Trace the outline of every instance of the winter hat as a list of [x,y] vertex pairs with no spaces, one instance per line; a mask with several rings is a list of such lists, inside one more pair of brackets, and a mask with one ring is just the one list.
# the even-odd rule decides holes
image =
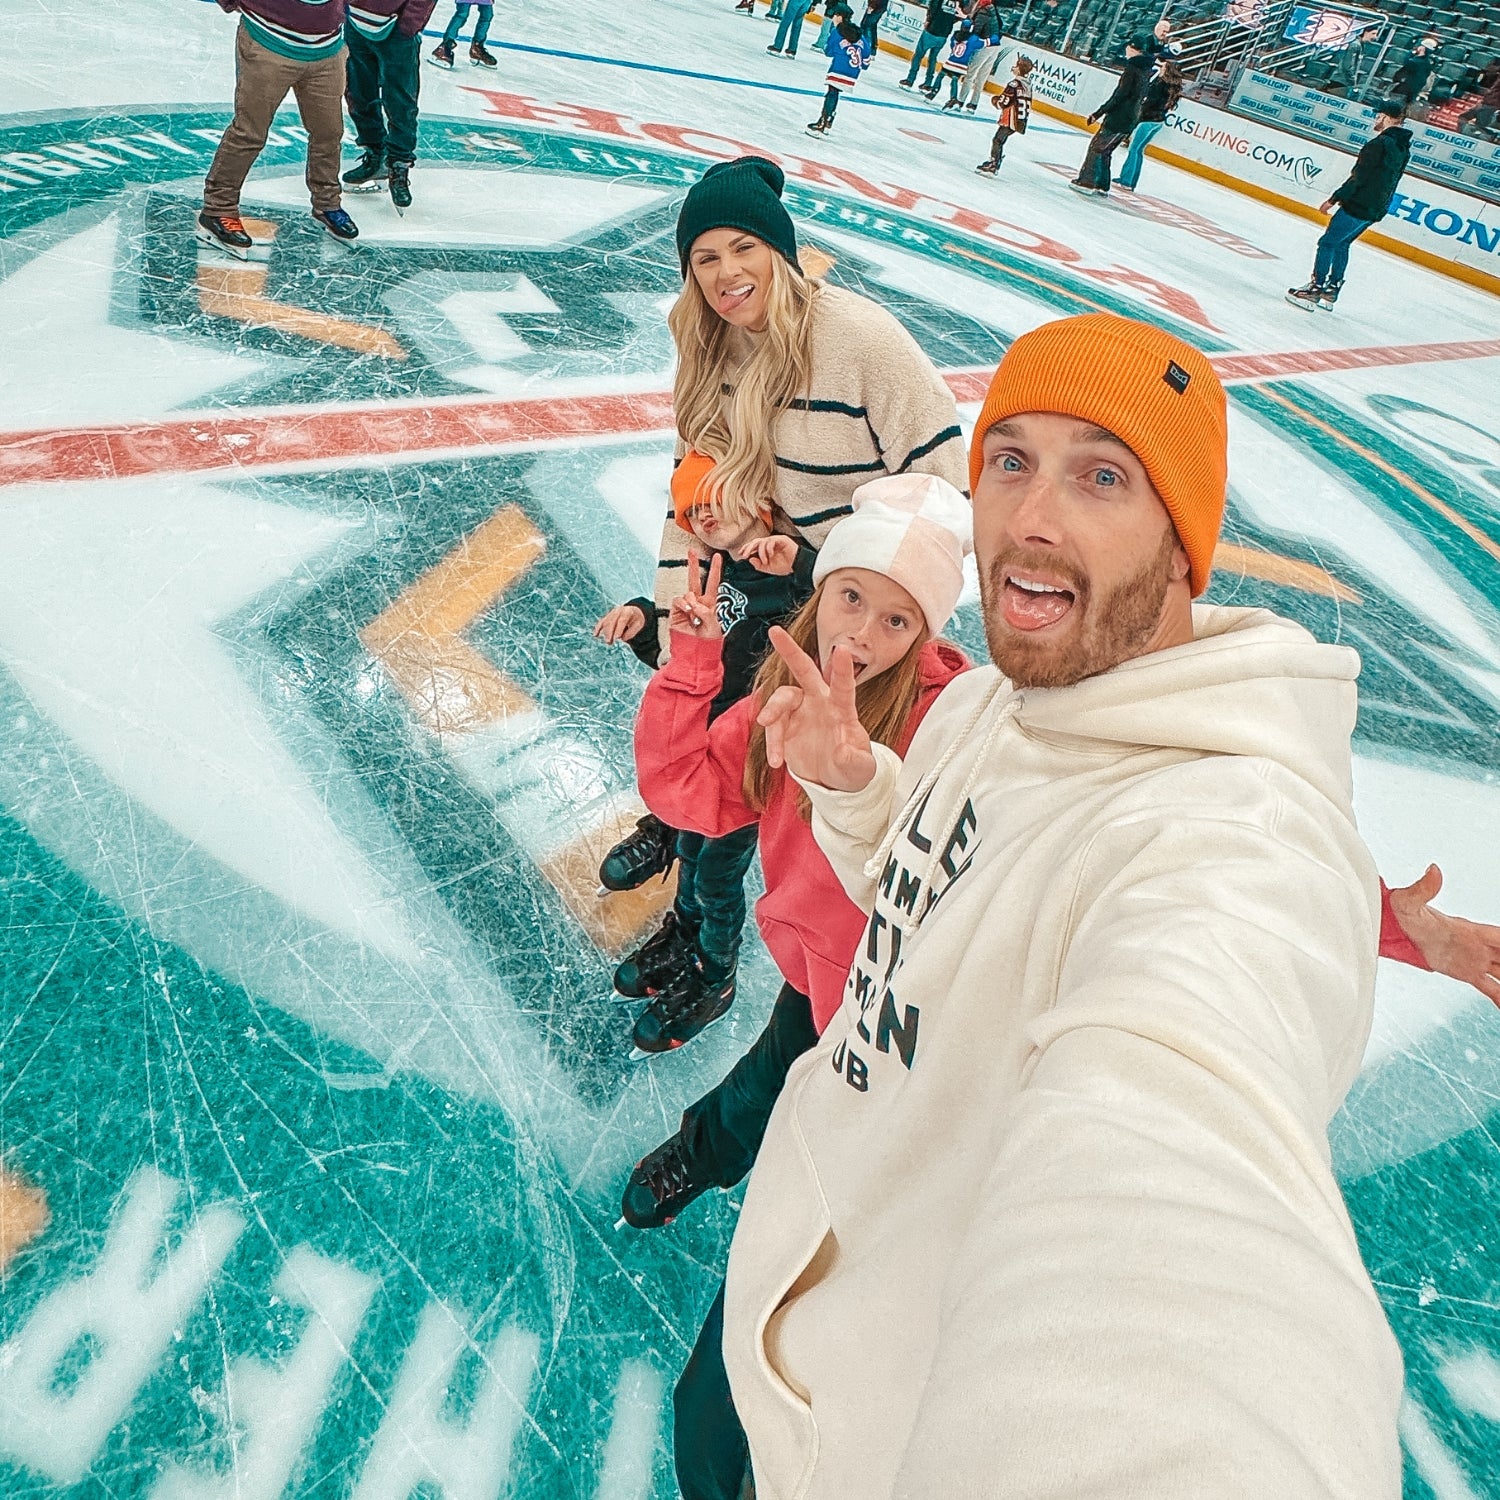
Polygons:
[[[670,486],[676,524],[684,531],[692,533],[689,515],[694,506],[704,499],[704,486],[716,467],[715,460],[695,449],[689,449],[675,467],[671,475]],[[757,510],[761,518],[768,526],[772,523],[773,515],[769,507],[758,505]]]
[[947,481],[930,474],[904,474],[873,479],[857,488],[852,495],[853,514],[839,521],[830,531],[816,559],[812,577],[817,584],[838,568],[857,567],[884,574],[906,589],[921,607],[930,635],[937,635],[951,618],[963,586],[962,559],[972,549],[972,513],[969,500]]
[[971,491],[976,493],[982,468],[984,435],[997,423],[1021,413],[1058,413],[1099,425],[1121,439],[1138,458],[1171,517],[1191,565],[1191,592],[1195,598],[1206,589],[1223,518],[1227,483],[1227,424],[1225,392],[1211,364],[1200,351],[1154,325],[1100,312],[1050,321],[1016,339],[997,368],[973,433],[970,452]]
[[795,230],[790,216],[781,201],[785,175],[779,167],[765,157],[747,156],[711,166],[689,191],[680,210],[675,234],[682,272],[686,278],[689,253],[698,236],[722,227],[741,230],[761,238],[799,271]]

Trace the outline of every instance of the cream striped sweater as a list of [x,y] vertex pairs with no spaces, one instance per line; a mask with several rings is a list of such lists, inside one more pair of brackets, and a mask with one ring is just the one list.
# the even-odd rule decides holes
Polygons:
[[[886,308],[847,290],[825,285],[818,290],[812,325],[812,370],[809,394],[794,401],[776,422],[777,479],[774,500],[789,522],[816,549],[839,518],[850,513],[850,496],[859,485],[883,473],[934,472],[967,493],[968,464],[954,400],[945,382],[904,326]],[[683,587],[689,537],[675,522],[669,500],[656,574],[655,601],[663,611]],[[670,649],[665,616],[660,624],[662,650]]]

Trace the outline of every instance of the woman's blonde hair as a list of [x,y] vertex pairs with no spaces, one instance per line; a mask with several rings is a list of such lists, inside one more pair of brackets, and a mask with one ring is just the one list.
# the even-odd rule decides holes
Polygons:
[[[707,302],[690,267],[682,291],[667,318],[679,357],[674,382],[674,414],[678,433],[688,447],[706,454],[717,464],[701,495],[729,525],[746,524],[774,501],[776,482],[775,426],[778,415],[794,399],[809,392],[811,380],[811,326],[819,282],[798,273],[779,253],[771,252],[772,276],[766,291],[768,321],[748,361],[738,371],[728,368],[727,343],[730,326]],[[733,385],[726,421],[724,388]]]
[[[856,707],[860,721],[872,742],[892,746],[898,742],[915,706],[920,692],[920,653],[930,634],[923,624],[902,659],[873,678],[856,686]],[[755,722],[751,729],[742,788],[746,802],[758,812],[763,812],[785,770],[768,765],[764,728]],[[817,612],[827,579],[818,585],[810,599],[785,627],[792,639],[813,660],[818,662]],[[749,694],[762,707],[777,689],[793,683],[792,673],[778,653],[770,652],[758,671]],[[810,821],[811,805],[806,791],[797,787],[797,809],[804,821]]]

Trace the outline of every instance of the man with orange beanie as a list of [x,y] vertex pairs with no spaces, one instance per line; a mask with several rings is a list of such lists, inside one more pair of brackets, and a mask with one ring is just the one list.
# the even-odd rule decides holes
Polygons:
[[723,1349],[761,1500],[1013,1495],[1031,1500],[1262,1500],[1398,1500],[1401,1357],[1366,1272],[1331,1169],[1325,1128],[1357,1072],[1371,1020],[1379,909],[1378,881],[1349,804],[1357,657],[1266,611],[1201,606],[1224,511],[1227,455],[1226,397],[1206,358],[1159,328],[1101,313],[1051,322],[1017,339],[994,376],[970,449],[975,541],[991,666],[959,676],[942,692],[902,760],[859,732],[845,665],[828,681],[778,632],[772,638],[797,675],[762,711],[772,761],[784,761],[812,797],[816,840],[870,920],[838,1014],[788,1078],[751,1178],[730,1258]]

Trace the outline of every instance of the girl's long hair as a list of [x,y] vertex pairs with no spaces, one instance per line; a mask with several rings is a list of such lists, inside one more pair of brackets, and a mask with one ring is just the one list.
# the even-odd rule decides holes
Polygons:
[[[780,254],[772,252],[772,276],[766,290],[768,321],[748,361],[737,371],[728,368],[726,348],[730,325],[708,305],[690,268],[668,320],[678,355],[673,394],[676,428],[684,443],[714,459],[716,465],[703,495],[728,525],[747,524],[774,501],[776,486],[775,424],[781,411],[794,399],[809,392],[812,374],[811,336],[814,307],[821,283],[798,274]],[[733,395],[725,402],[725,386],[733,384]]]
[[[875,677],[856,686],[856,705],[859,719],[873,743],[895,746],[913,711],[921,689],[919,652],[930,636],[924,624],[901,660]],[[786,770],[771,767],[767,759],[765,730],[757,723],[752,724],[742,788],[747,804],[762,813]],[[819,602],[827,580],[822,581],[799,612],[784,626],[789,635],[815,662],[819,659],[816,621]],[[794,683],[791,672],[779,655],[772,650],[758,670],[749,695],[762,707],[778,688]],[[810,821],[811,805],[805,789],[797,788],[797,809],[804,821]]]
[[1161,66],[1160,78],[1166,89],[1165,107],[1169,111],[1175,110],[1181,98],[1185,81],[1184,73],[1175,63],[1167,62]]

